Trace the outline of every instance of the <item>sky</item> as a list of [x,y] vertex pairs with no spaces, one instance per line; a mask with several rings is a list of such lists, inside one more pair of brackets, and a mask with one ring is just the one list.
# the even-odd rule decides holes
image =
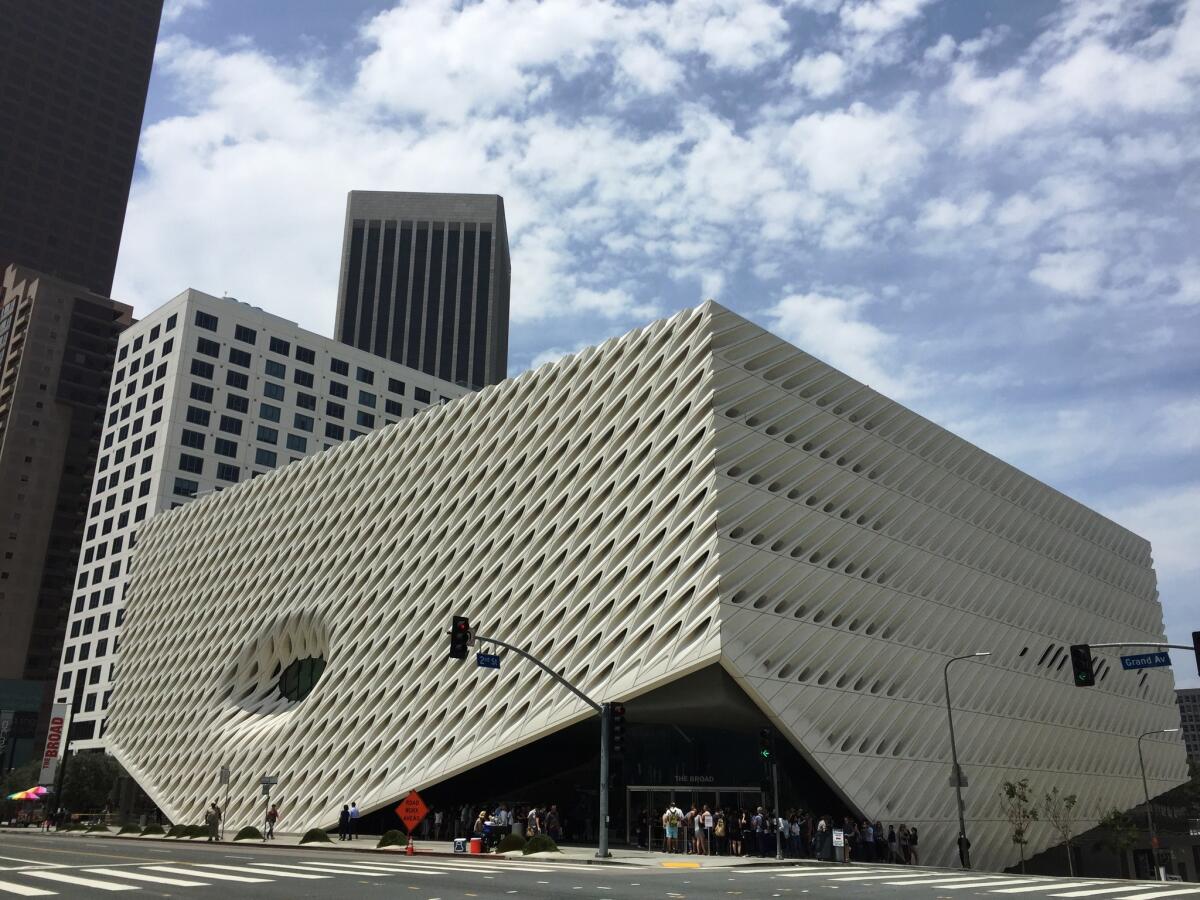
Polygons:
[[[1188,645],[1200,614],[1200,0],[683,0],[634,3],[609,0],[412,0],[395,4],[362,0],[166,0],[114,292],[143,314],[188,287],[235,297],[331,335],[346,193],[352,189],[500,193],[505,199],[513,266],[510,375],[712,298],[1152,541],[1169,638]],[[1190,652],[1175,653],[1178,685],[1200,686]]]

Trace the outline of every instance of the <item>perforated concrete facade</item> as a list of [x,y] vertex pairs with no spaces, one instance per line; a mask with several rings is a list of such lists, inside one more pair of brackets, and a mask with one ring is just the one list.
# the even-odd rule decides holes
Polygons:
[[[990,649],[988,661],[957,663],[952,686],[974,854],[983,866],[1000,867],[1016,859],[998,799],[1002,781],[1027,776],[1037,792],[1056,787],[1080,795],[1081,831],[1112,806],[1130,807],[1140,796],[1135,737],[1175,716],[1170,672],[1125,673],[1101,661],[1096,689],[1073,687],[1065,646],[1083,640],[1164,638],[1148,543],[711,302],[156,519],[143,530],[131,590],[119,685],[110,717],[109,747],[173,819],[199,818],[224,764],[234,770],[233,822],[255,817],[257,778],[278,773],[292,829],[331,824],[348,797],[369,811],[589,716],[582,704],[514,660],[498,672],[447,662],[445,630],[452,614],[465,613],[485,631],[535,648],[595,697],[627,700],[714,662],[723,666],[814,767],[861,815],[921,827],[924,862],[950,862],[957,834],[940,673],[951,655]],[[297,704],[281,699],[275,683],[283,666],[309,656],[324,656],[329,666],[311,695]],[[1151,791],[1166,789],[1186,776],[1181,742],[1146,742]],[[1028,854],[1055,842],[1048,828],[1038,825]]]

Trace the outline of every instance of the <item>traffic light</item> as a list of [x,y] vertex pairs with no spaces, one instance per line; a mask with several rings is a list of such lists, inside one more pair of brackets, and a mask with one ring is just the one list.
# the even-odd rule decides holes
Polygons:
[[450,640],[449,659],[466,659],[468,648],[472,635],[469,619],[461,616],[454,616],[449,634]]
[[759,731],[760,745],[760,757],[765,761],[771,760],[773,753],[773,745],[772,732],[770,728],[764,728]]
[[1192,633],[1193,647],[1196,658],[1198,674],[1200,674],[1200,631],[1193,631]]
[[625,736],[625,708],[623,704],[613,703],[610,707],[610,745],[612,754],[617,757],[623,753]]
[[1077,644],[1070,647],[1070,654],[1074,677],[1075,686],[1095,686],[1095,676],[1092,657],[1089,644]]

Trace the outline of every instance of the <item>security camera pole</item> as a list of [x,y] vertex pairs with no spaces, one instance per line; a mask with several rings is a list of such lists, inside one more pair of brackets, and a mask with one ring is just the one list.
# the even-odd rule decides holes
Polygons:
[[[467,647],[477,642],[494,644],[518,655],[536,665],[554,680],[575,695],[601,716],[600,778],[598,846],[596,858],[610,858],[608,829],[609,819],[609,769],[611,714],[610,703],[601,704],[593,700],[535,656],[516,646],[501,640],[476,634],[466,617],[454,616],[451,624],[449,658],[462,660],[467,657]],[[499,668],[499,659],[485,654],[477,654],[477,663],[482,667]]]

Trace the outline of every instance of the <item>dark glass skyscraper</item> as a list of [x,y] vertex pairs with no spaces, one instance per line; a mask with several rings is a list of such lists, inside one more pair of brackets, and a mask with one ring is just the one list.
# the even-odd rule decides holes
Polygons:
[[510,280],[511,273],[503,199],[497,195],[450,194],[353,191],[348,196],[335,331],[338,340],[449,381],[478,389],[506,378]]
[[0,56],[0,245],[0,277],[12,262],[74,283],[102,296],[110,295],[133,171],[163,0],[0,0],[0,29],[4,51]]

